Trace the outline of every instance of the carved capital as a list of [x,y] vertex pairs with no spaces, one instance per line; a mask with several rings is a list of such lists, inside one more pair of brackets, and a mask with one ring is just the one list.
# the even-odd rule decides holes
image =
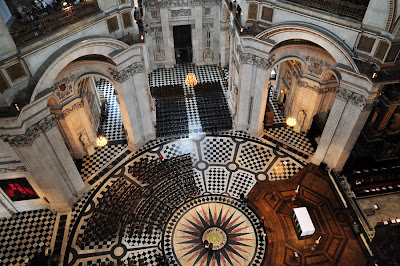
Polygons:
[[349,91],[343,88],[338,87],[336,90],[336,98],[340,99],[344,101],[350,100],[348,99],[351,97],[352,93]]
[[365,110],[372,110],[372,109],[379,101],[379,100],[375,98],[373,99],[366,100],[366,103],[364,107]]
[[49,130],[55,126],[56,125],[54,116],[50,115],[28,128],[25,132],[25,134],[15,135],[1,135],[0,137],[3,141],[7,142],[12,146],[27,146],[32,145],[33,141],[43,132],[45,132]]
[[126,68],[119,72],[115,70],[110,68],[109,71],[113,76],[113,79],[118,82],[121,83],[125,82],[129,77],[139,73],[143,73],[144,71],[144,64],[141,62],[136,62],[138,63],[134,63]]
[[365,97],[359,94],[355,93],[354,93],[350,96],[349,101],[351,103],[357,106],[362,109],[365,107],[366,103],[367,102]]
[[76,110],[77,110],[83,107],[84,106],[84,102],[82,101],[80,102],[78,102],[73,105],[73,106],[62,111],[62,117],[66,117]]
[[264,70],[267,70],[272,66],[274,61],[275,61],[275,55],[273,55],[269,58],[268,59],[262,58],[253,54],[245,53],[240,49],[239,50],[239,56],[241,64],[245,64],[254,65]]

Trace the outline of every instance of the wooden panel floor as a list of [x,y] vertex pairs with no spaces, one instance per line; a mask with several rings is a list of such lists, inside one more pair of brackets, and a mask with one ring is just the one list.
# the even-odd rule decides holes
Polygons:
[[[322,175],[315,166],[310,165],[303,169],[291,179],[283,181],[257,183],[248,197],[248,204],[258,215],[263,216],[269,242],[264,265],[368,265],[369,256],[362,244],[360,238],[353,233],[351,220],[347,210],[342,207],[328,176]],[[291,217],[295,207],[307,207],[316,230],[313,235],[300,240],[297,238]],[[293,203],[291,200],[299,183],[300,187],[297,198]],[[321,237],[320,243],[313,252],[312,248],[320,235]],[[292,259],[295,251],[300,255],[297,259]],[[274,200],[270,198],[274,191],[276,195]],[[317,170],[318,174],[312,171]]]

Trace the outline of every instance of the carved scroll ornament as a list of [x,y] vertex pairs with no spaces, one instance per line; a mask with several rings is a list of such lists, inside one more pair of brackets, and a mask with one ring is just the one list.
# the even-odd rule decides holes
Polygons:
[[113,79],[118,82],[121,83],[125,82],[129,77],[135,75],[135,74],[144,72],[144,64],[141,62],[136,62],[138,63],[134,63],[126,68],[119,72],[111,68],[110,67],[109,72],[113,75]]
[[54,116],[50,115],[30,127],[26,130],[25,134],[15,135],[5,134],[7,135],[1,135],[0,137],[3,141],[7,142],[12,146],[28,146],[32,145],[33,141],[43,132],[45,132],[49,130],[55,126],[56,125]]

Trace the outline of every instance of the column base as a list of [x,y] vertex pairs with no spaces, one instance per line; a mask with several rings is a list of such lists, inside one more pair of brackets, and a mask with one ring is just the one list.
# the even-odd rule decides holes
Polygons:
[[72,206],[68,205],[70,204],[64,203],[50,203],[50,209],[55,212],[67,212],[72,210]]

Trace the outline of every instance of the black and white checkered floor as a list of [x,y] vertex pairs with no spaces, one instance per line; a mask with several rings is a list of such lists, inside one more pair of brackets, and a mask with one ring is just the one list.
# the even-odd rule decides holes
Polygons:
[[[155,255],[162,253],[161,230],[130,238],[112,239],[102,242],[93,242],[81,249],[77,244],[76,239],[83,234],[87,222],[94,207],[113,181],[121,177],[127,178],[129,182],[137,182],[126,175],[127,166],[143,158],[154,159],[161,155],[165,158],[171,158],[183,154],[191,154],[196,184],[204,194],[214,193],[238,198],[241,193],[247,194],[257,182],[288,179],[297,173],[308,161],[301,157],[269,140],[280,139],[279,143],[286,142],[293,147],[306,153],[314,153],[305,136],[299,136],[287,128],[272,128],[264,133],[268,138],[259,139],[242,132],[227,132],[214,135],[196,135],[179,139],[166,138],[150,141],[135,153],[131,152],[123,140],[124,134],[118,106],[109,83],[100,80],[98,87],[104,97],[109,97],[110,112],[113,119],[107,119],[105,125],[107,136],[112,140],[109,146],[96,150],[95,154],[84,159],[81,170],[82,178],[91,190],[76,203],[67,220],[68,238],[64,240],[62,255],[62,265],[102,265],[102,263],[122,261],[126,264],[133,261],[134,265],[155,265]],[[28,257],[32,258],[34,253],[46,247],[53,248],[54,232],[57,215],[47,210],[19,213],[12,218],[0,220],[2,231],[0,235],[0,265],[24,265],[23,261]],[[159,70],[157,74],[149,76],[152,86],[158,82],[162,85],[165,79],[171,83],[184,78],[184,72],[164,70]],[[189,69],[196,72],[201,80],[212,79],[214,74],[220,76],[217,68],[211,67],[211,74],[201,68]],[[124,253],[123,257],[116,256],[115,251],[117,247],[123,247]],[[226,94],[225,81],[221,78],[222,88]]]
[[91,186],[90,194],[81,199],[76,205],[72,215],[70,234],[64,260],[64,265],[90,265],[110,261],[117,262],[118,259],[112,251],[117,247],[122,247],[126,252],[120,260],[127,265],[130,261],[134,261],[135,265],[139,265],[139,259],[147,265],[155,265],[155,255],[162,253],[161,242],[162,230],[156,230],[149,234],[145,234],[131,238],[113,239],[102,241],[92,242],[81,249],[75,240],[82,235],[92,210],[112,182],[121,176],[128,178],[133,182],[137,181],[126,175],[127,166],[143,158],[158,158],[160,154],[166,159],[175,157],[182,154],[190,154],[195,172],[196,185],[201,189],[203,194],[214,193],[238,198],[241,193],[247,194],[257,182],[288,179],[294,175],[304,166],[303,162],[288,154],[276,149],[274,145],[256,139],[242,132],[233,132],[223,134],[168,140],[164,142],[154,141],[146,146],[146,150],[142,150],[135,154],[130,153],[126,150],[129,154],[117,163],[111,162],[113,166]]
[[[157,119],[157,135],[160,137],[171,135],[182,135],[210,131],[206,120],[202,114],[202,111],[209,113],[209,110],[203,106],[202,102],[203,98],[199,97],[199,93],[196,93],[196,87],[190,87],[185,85],[185,78],[188,73],[195,73],[199,84],[211,83],[215,82],[220,85],[222,93],[220,99],[218,94],[212,95],[215,100],[219,101],[218,106],[222,106],[226,108],[218,112],[214,119],[217,125],[225,123],[227,119],[230,120],[227,127],[222,130],[231,129],[231,119],[226,100],[226,94],[228,89],[226,83],[226,76],[222,75],[217,66],[194,66],[190,64],[182,64],[173,69],[160,69],[155,71],[149,75],[149,81],[150,87],[153,92],[162,90],[162,87],[170,88],[165,86],[177,85],[182,86],[183,90],[184,105],[187,117],[181,117],[180,121],[185,124],[180,124],[179,121],[161,121],[160,116],[169,109],[173,109],[175,113],[180,105],[180,99],[173,101],[173,99],[160,103],[156,97]],[[229,115],[222,117],[220,122],[218,114],[224,111]],[[171,133],[162,131],[162,127],[172,128]],[[175,131],[178,128],[182,128],[182,130]],[[175,125],[170,126],[171,123],[175,123]],[[163,122],[168,124],[164,126]],[[174,117],[169,118],[174,120]]]

